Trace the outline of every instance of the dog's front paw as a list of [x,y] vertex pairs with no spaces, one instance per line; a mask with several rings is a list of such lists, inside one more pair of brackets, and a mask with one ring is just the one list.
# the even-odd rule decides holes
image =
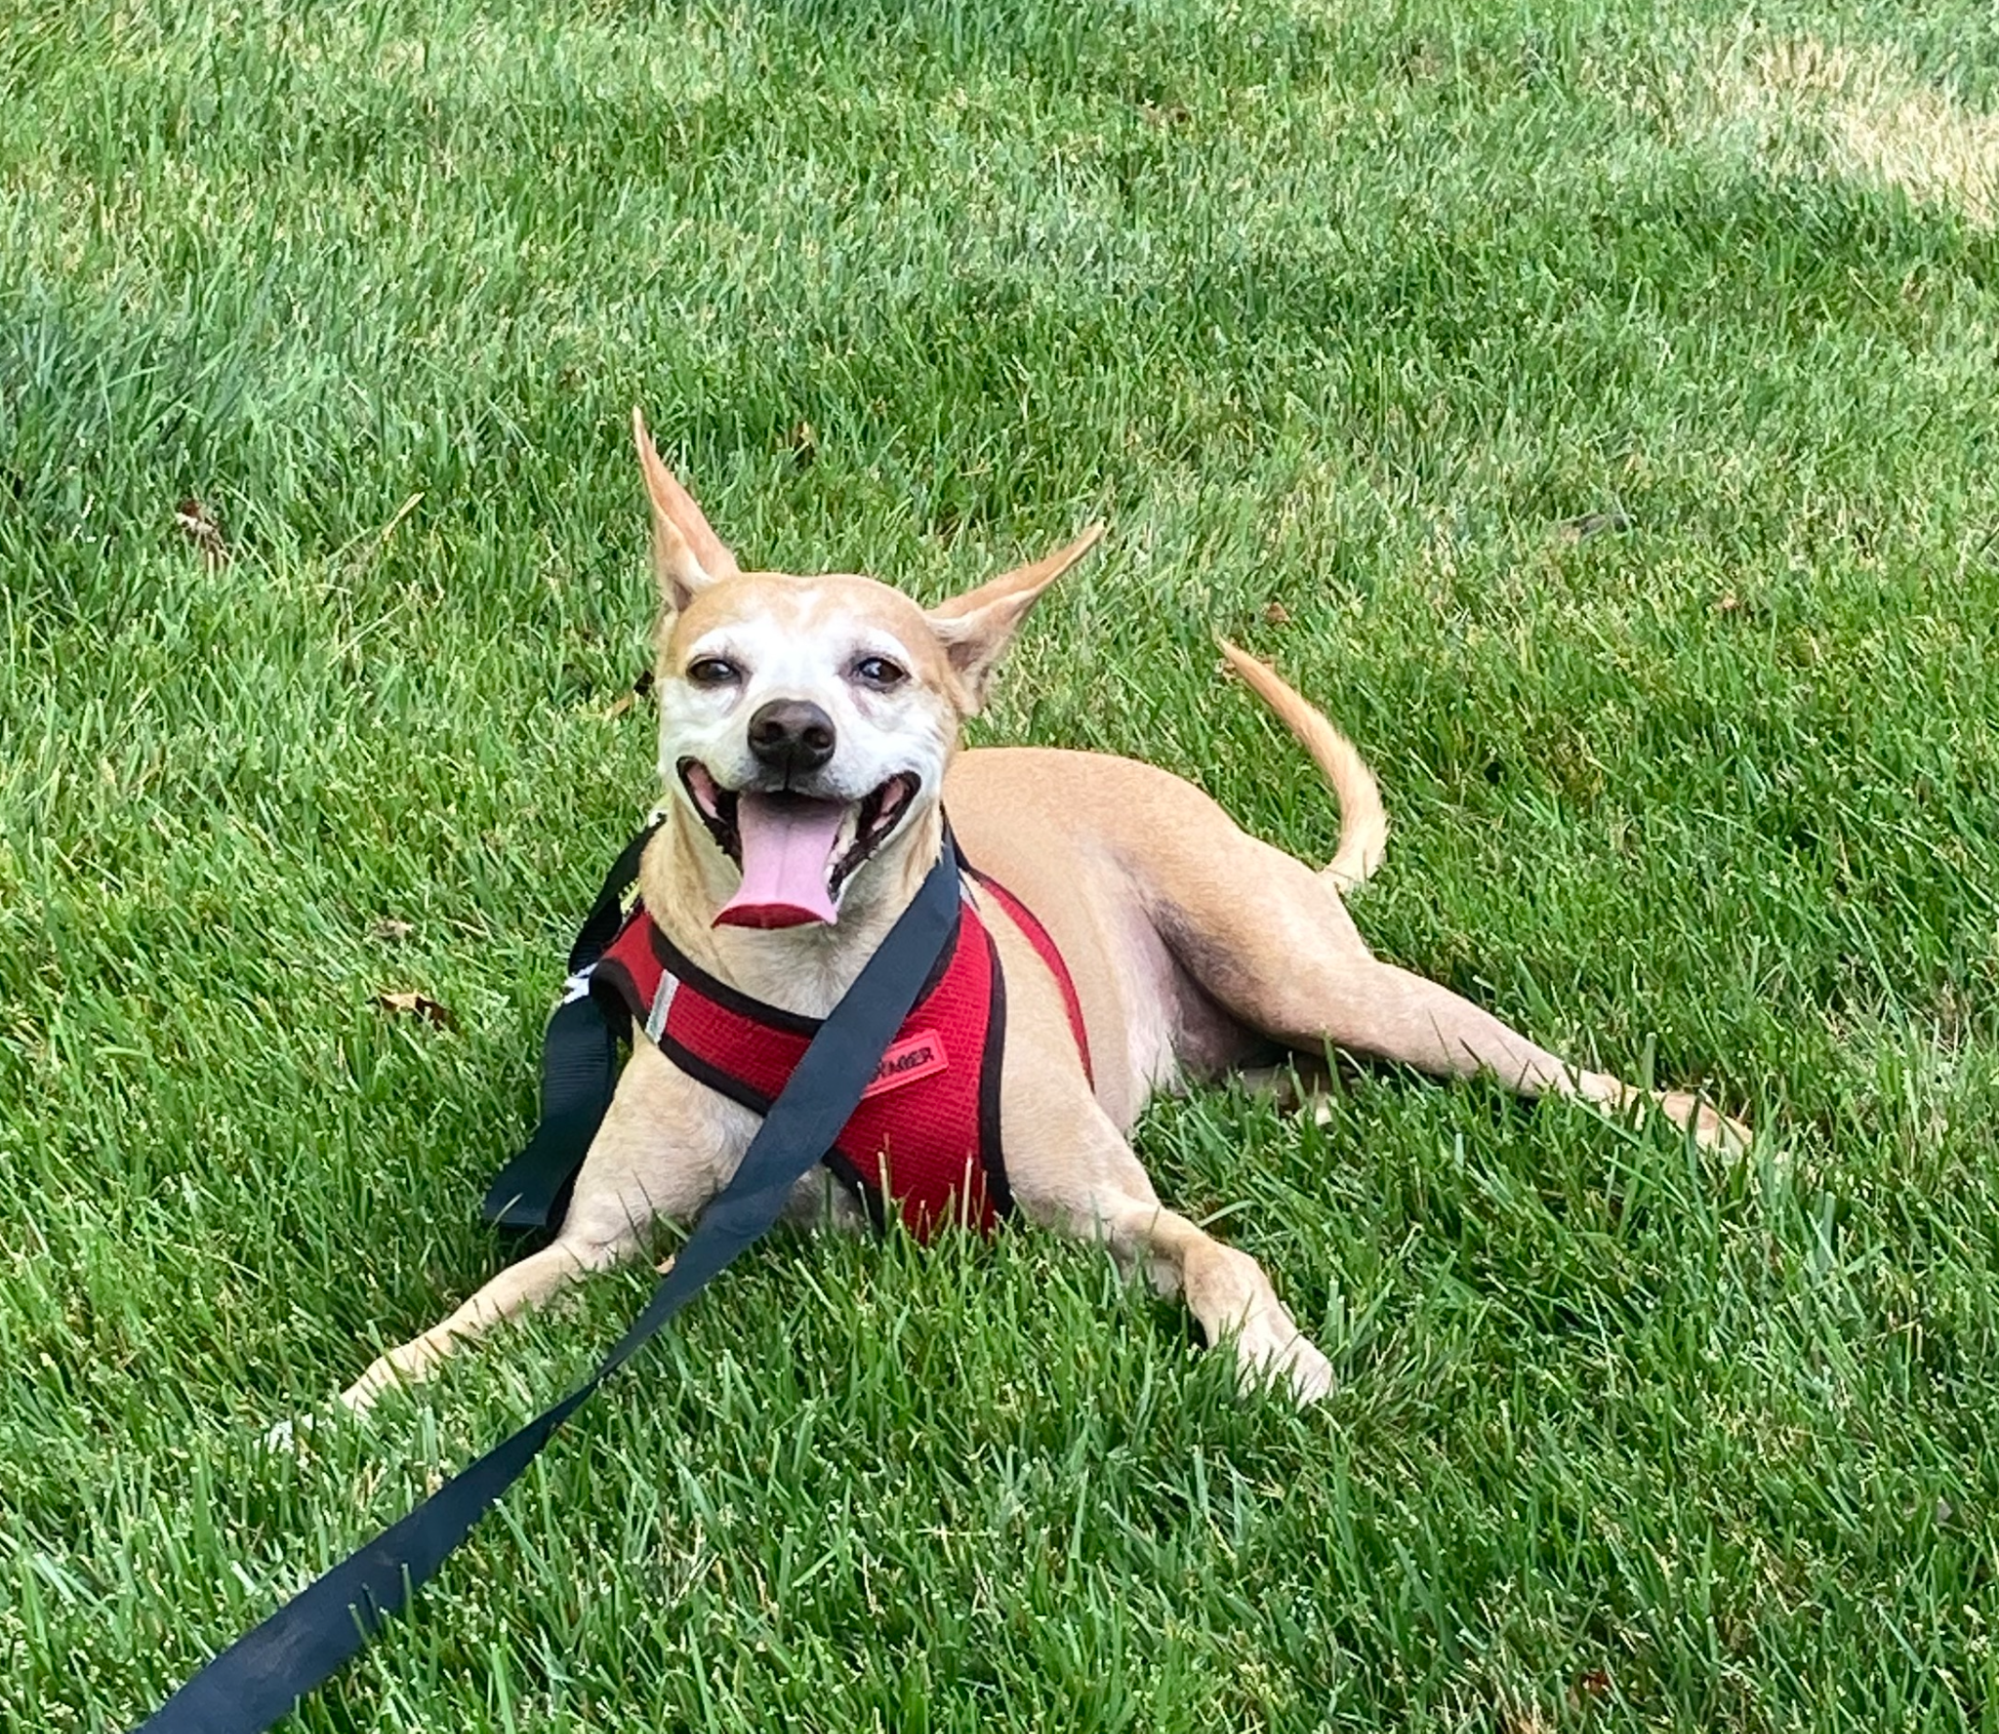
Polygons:
[[1331,1392],[1334,1381],[1333,1368],[1325,1356],[1299,1330],[1287,1314],[1262,1312],[1246,1322],[1235,1340],[1239,1380],[1244,1393],[1276,1388],[1288,1394],[1301,1409],[1319,1401]]
[[407,1387],[420,1373],[413,1375],[397,1357],[406,1351],[398,1351],[379,1357],[349,1386],[338,1397],[339,1412],[357,1418],[366,1417],[383,1395],[392,1390]]
[[1690,1133],[1698,1145],[1730,1155],[1742,1155],[1752,1144],[1752,1133],[1744,1124],[1722,1113],[1697,1096],[1684,1092],[1664,1092],[1658,1098],[1660,1108],[1674,1123]]

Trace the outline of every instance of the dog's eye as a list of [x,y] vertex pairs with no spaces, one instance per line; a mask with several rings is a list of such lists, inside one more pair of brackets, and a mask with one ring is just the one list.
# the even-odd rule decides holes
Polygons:
[[860,658],[854,666],[852,675],[862,683],[881,691],[887,691],[901,684],[908,678],[905,670],[888,658],[876,655]]
[[685,677],[694,685],[704,687],[717,687],[738,682],[741,678],[741,672],[735,664],[724,658],[716,657],[702,657],[689,664]]

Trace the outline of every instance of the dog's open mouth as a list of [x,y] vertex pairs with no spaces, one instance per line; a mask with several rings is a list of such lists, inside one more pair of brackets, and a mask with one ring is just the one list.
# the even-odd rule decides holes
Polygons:
[[718,845],[741,869],[743,884],[715,918],[715,924],[770,928],[837,920],[839,892],[856,871],[880,848],[913,806],[920,784],[915,775],[903,772],[887,780],[859,801],[843,802],[791,794],[724,790],[698,760],[684,759],[676,767],[695,808]]

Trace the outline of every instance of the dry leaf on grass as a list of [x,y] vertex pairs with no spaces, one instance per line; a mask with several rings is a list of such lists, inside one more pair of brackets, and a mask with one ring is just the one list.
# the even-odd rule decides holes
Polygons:
[[1726,592],[1710,601],[1709,612],[1718,618],[1731,618],[1746,622],[1759,622],[1768,618],[1769,610],[1766,605],[1751,598],[1744,598],[1733,592]]
[[651,670],[646,670],[639,675],[630,688],[609,706],[603,714],[605,720],[614,720],[628,712],[642,699],[650,695],[654,686],[655,677]]
[[420,1017],[438,1027],[454,1029],[456,1020],[448,1008],[433,999],[416,992],[386,992],[376,995],[376,1005],[387,1011]]
[[229,550],[218,520],[208,506],[196,498],[190,497],[181,501],[175,509],[174,518],[176,526],[191,544],[199,550],[205,562],[212,567],[222,565],[229,557]]

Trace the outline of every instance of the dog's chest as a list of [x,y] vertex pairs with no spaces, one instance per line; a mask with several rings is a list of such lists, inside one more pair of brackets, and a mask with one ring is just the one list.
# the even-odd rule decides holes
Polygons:
[[[822,1160],[878,1221],[894,1207],[920,1239],[952,1220],[987,1231],[1011,1208],[1000,1141],[999,1096],[1004,994],[997,949],[976,908],[966,902],[928,977],[915,992],[899,1030],[881,1051],[873,1078],[861,1080],[847,1120]],[[623,1001],[647,1040],[687,1076],[740,1107],[762,1115],[805,1080],[794,1075],[821,1038],[822,1025],[806,1014],[746,995],[740,982],[722,982],[684,955],[641,907],[609,945],[595,972],[603,990]],[[732,1173],[742,1153],[731,1147],[726,1165]]]
[[823,1019],[831,1014],[872,952],[879,934],[842,929],[719,935],[717,976],[753,999],[806,1018]]

